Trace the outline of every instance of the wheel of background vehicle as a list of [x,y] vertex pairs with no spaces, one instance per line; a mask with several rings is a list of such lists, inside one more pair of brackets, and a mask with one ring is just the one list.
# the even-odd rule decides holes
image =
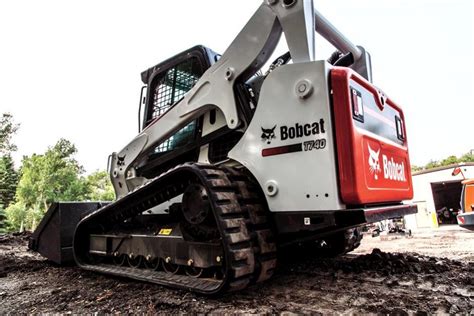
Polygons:
[[339,232],[329,235],[323,239],[325,245],[318,249],[318,255],[326,257],[333,257],[341,255],[349,252],[357,248],[360,244],[362,237],[361,228],[353,228],[343,231]]

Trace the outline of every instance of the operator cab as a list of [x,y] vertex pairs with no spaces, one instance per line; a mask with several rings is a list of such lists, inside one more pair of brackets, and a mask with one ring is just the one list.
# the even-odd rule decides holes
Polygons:
[[[137,170],[138,174],[148,178],[153,177],[174,166],[182,163],[199,160],[203,146],[209,146],[204,149],[209,161],[213,163],[227,159],[227,154],[239,140],[243,133],[238,130],[230,130],[227,126],[223,115],[219,110],[214,109],[191,122],[164,141],[158,144],[152,151],[145,154],[140,161]],[[141,77],[143,84],[140,98],[139,113],[139,131],[141,132],[154,123],[171,108],[182,100],[185,95],[196,83],[205,72],[209,68],[219,59],[220,55],[208,48],[198,45],[180,53],[173,57],[142,72]],[[248,89],[240,86],[235,89],[242,116],[241,120],[244,124],[250,120],[252,114],[251,99]]]

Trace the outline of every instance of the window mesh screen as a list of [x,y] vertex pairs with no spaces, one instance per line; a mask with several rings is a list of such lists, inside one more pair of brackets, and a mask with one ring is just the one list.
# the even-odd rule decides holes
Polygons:
[[173,104],[181,99],[194,85],[199,78],[199,77],[193,70],[193,62],[194,58],[192,58],[168,70],[163,78],[158,83],[154,89],[153,100],[153,109],[152,118],[158,117],[165,113]]
[[180,147],[189,143],[193,139],[195,128],[196,122],[194,121],[189,124],[177,132],[172,136],[163,142],[155,148],[155,152],[158,153],[166,152],[174,149],[175,148]]
[[[150,120],[160,116],[170,109],[172,105],[182,99],[187,92],[192,88],[199,78],[202,73],[197,58],[191,58],[168,70],[164,76],[159,80],[153,90],[153,106],[152,113]],[[170,137],[155,148],[155,153],[163,153],[185,145],[193,141],[197,122],[193,121]]]

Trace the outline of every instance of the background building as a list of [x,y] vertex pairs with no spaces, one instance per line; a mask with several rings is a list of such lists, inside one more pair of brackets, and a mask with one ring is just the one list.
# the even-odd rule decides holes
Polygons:
[[[460,208],[460,201],[462,186],[462,180],[470,178],[474,178],[474,163],[463,163],[441,167],[415,172],[412,174],[414,193],[414,197],[412,202],[418,204],[418,213],[413,215],[406,216],[405,221],[406,227],[411,229],[416,228],[434,228],[446,224],[456,224],[455,214]],[[453,170],[458,167],[462,170],[461,174],[453,175]]]

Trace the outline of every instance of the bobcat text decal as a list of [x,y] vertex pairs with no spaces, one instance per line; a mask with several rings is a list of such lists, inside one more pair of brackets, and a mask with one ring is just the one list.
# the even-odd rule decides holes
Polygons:
[[[319,119],[321,120],[310,123],[296,123],[291,126],[281,125],[279,129],[280,131],[280,140],[283,141],[298,138],[314,136],[327,133],[324,119]],[[303,142],[290,144],[282,146],[262,149],[262,157],[305,151],[320,150],[326,148],[327,142],[325,137],[318,137]],[[270,144],[272,139],[277,138],[275,131],[277,124],[274,127],[269,129],[261,127],[262,133],[260,138],[268,144]]]
[[384,178],[387,179],[398,181],[407,181],[405,174],[405,167],[403,162],[399,163],[395,162],[393,158],[386,158],[388,157],[384,155],[382,156],[383,160]]
[[[392,180],[397,181],[407,181],[405,173],[405,167],[404,162],[398,163],[395,161],[393,157],[388,157],[384,154],[382,154],[383,170],[383,175],[384,179]],[[368,161],[370,173],[374,175],[374,179],[378,180],[378,175],[381,171],[380,162],[380,147],[378,150],[374,150],[368,143],[369,160]]]
[[281,140],[291,139],[320,134],[321,133],[325,133],[325,124],[324,119],[320,119],[319,122],[308,123],[306,124],[301,124],[297,123],[293,126],[288,127],[284,125],[280,127]]

